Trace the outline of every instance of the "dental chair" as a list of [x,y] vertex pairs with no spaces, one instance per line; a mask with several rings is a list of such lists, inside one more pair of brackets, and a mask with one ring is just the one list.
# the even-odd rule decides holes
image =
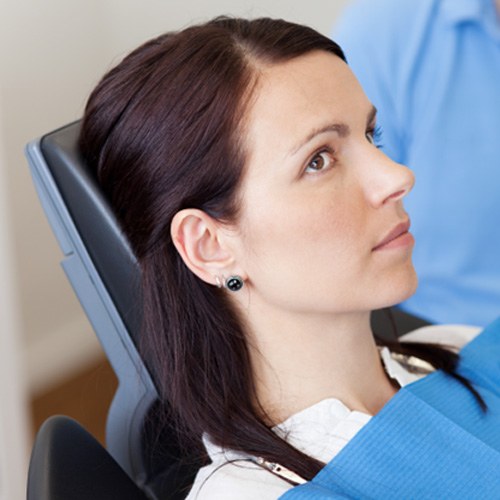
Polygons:
[[[180,450],[175,431],[157,423],[163,409],[159,400],[151,366],[138,353],[141,318],[140,311],[140,274],[136,259],[91,171],[82,160],[77,145],[79,122],[75,122],[48,134],[27,145],[26,152],[36,190],[63,254],[62,266],[89,320],[118,379],[118,387],[108,414],[106,428],[107,452],[138,488],[152,498],[178,500],[186,496],[199,464]],[[50,479],[46,461],[48,455],[36,450],[49,446],[46,442],[58,435],[60,426],[67,437],[70,429],[77,433],[79,442],[83,434],[75,431],[77,423],[69,425],[60,419],[41,429],[35,444],[30,465],[29,490],[34,496],[28,498],[44,500],[45,497],[36,496],[41,481]],[[40,474],[40,468],[46,469],[47,475]],[[97,498],[95,493],[87,498]]]
[[[185,450],[181,450],[174,430],[158,423],[164,410],[159,400],[152,367],[146,359],[141,358],[138,349],[141,319],[140,308],[140,273],[134,254],[94,176],[80,156],[77,145],[79,122],[75,122],[48,134],[28,144],[26,152],[34,183],[43,207],[63,253],[62,266],[91,323],[117,377],[119,384],[108,415],[106,429],[107,450],[103,448],[76,422],[66,417],[52,417],[39,430],[32,453],[28,482],[28,500],[49,500],[89,498],[96,500],[114,498],[123,500],[145,498],[172,500],[185,499],[200,463]],[[398,311],[395,318],[400,334],[428,323]],[[379,331],[389,331],[386,317],[376,312],[372,321]]]

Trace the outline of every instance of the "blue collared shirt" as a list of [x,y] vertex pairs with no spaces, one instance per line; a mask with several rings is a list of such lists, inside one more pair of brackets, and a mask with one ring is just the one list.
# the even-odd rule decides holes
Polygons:
[[416,173],[416,185],[406,202],[416,240],[414,262],[420,280],[417,293],[402,305],[403,309],[435,322],[485,325],[500,314],[500,21],[497,17],[493,0],[360,0],[346,10],[334,33],[334,39],[344,48],[349,63],[371,100],[379,110],[383,150],[394,159],[409,166]]

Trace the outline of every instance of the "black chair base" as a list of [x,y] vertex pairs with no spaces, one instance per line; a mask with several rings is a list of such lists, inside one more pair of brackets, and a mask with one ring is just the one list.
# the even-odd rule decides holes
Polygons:
[[31,457],[28,479],[27,500],[145,500],[146,496],[94,437],[76,422],[68,417],[55,416],[48,419],[42,426],[37,434]]

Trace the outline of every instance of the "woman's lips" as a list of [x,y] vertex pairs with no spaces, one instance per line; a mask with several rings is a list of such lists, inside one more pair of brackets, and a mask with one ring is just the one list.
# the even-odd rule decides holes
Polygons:
[[413,236],[409,232],[410,225],[410,221],[407,220],[403,222],[396,225],[375,247],[373,247],[372,251],[376,251],[385,249],[396,248],[406,246],[413,244],[414,240]]

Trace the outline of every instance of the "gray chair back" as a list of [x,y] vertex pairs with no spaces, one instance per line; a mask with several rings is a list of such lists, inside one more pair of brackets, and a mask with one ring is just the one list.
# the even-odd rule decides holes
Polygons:
[[126,472],[140,485],[147,480],[148,472],[142,451],[142,437],[144,421],[148,411],[158,397],[151,370],[140,356],[137,349],[140,331],[140,274],[136,259],[113,214],[93,174],[82,159],[77,146],[80,122],[75,122],[48,134],[28,144],[26,152],[35,186],[43,207],[63,253],[62,266],[78,297],[117,376],[119,384],[110,409],[107,421],[106,438],[108,451]]

